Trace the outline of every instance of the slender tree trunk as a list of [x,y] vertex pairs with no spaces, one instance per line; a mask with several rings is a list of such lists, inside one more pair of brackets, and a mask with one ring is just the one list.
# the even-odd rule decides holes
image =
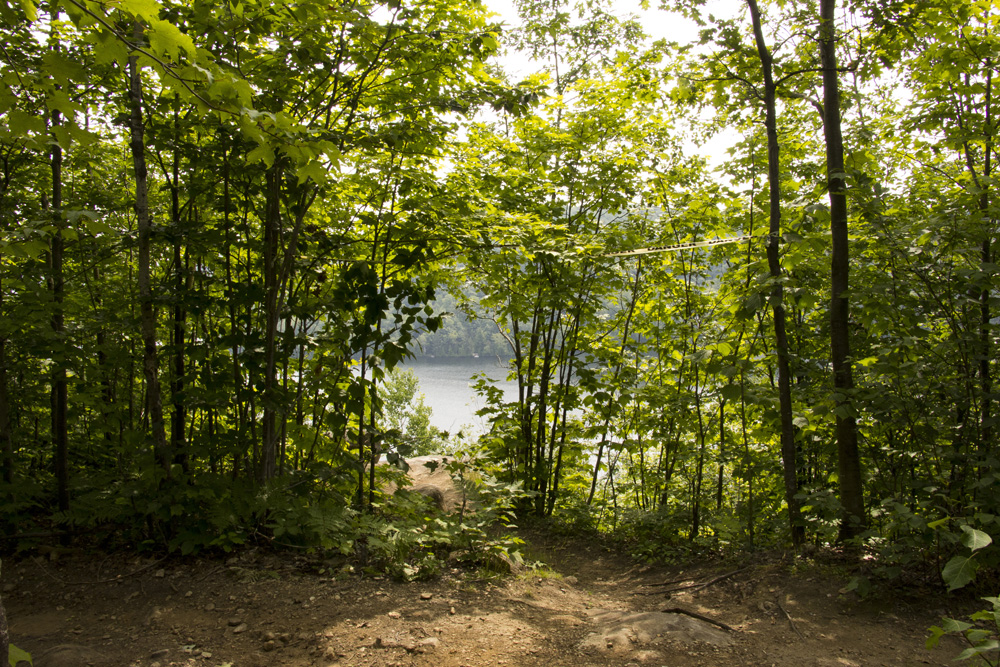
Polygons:
[[832,247],[831,262],[831,343],[834,389],[840,499],[844,512],[840,528],[840,540],[854,537],[865,526],[865,512],[856,420],[852,413],[853,378],[850,356],[849,303],[847,297],[849,278],[848,218],[841,123],[839,83],[837,65],[834,16],[836,0],[820,0],[820,48],[823,71],[824,97],[824,127],[826,148],[828,187],[830,202]]
[[[64,311],[64,278],[63,265],[65,242],[62,231],[63,224],[62,207],[62,175],[63,153],[58,143],[53,142],[50,154],[50,162],[52,182],[51,199],[51,212],[56,230],[51,240],[50,251],[50,286],[53,302],[53,310],[51,324],[54,336],[53,362],[50,380],[51,386],[51,431],[54,448],[54,471],[57,489],[57,504],[60,511],[67,511],[69,507],[68,440],[68,385],[66,369],[66,351]],[[62,124],[59,110],[53,110],[51,114],[51,124],[54,131]],[[52,22],[58,18],[53,15]],[[54,43],[53,48],[58,48]]]
[[719,416],[720,420],[719,429],[719,455],[716,496],[716,512],[721,511],[723,502],[723,490],[725,466],[724,461],[726,453],[725,420],[725,399],[720,398],[719,407]]
[[744,372],[741,367],[740,374],[740,400],[741,422],[741,432],[744,449],[744,473],[747,479],[747,534],[749,547],[753,547],[755,539],[754,489],[754,464],[748,434],[746,408],[746,385]]
[[[13,482],[14,464],[14,448],[10,420],[10,411],[8,378],[7,327],[0,327],[0,479],[9,484]],[[6,159],[3,172],[0,182],[0,201],[8,190],[10,179],[10,173]],[[5,317],[2,283],[0,285],[0,317]],[[0,272],[0,281],[2,281],[3,272]],[[0,253],[0,264],[3,258]]]
[[777,136],[776,89],[773,77],[772,56],[764,40],[760,13],[756,0],[746,0],[751,14],[756,45],[763,70],[766,114],[765,122],[768,144],[769,230],[767,253],[768,264],[773,283],[771,298],[777,359],[777,379],[779,398],[781,454],[784,471],[785,496],[788,509],[792,542],[797,548],[804,540],[804,529],[801,523],[800,504],[796,497],[798,491],[797,464],[790,383],[789,358],[779,252],[779,243],[781,231],[781,203],[779,145]]
[[277,453],[279,432],[277,426],[277,331],[279,316],[279,240],[281,220],[280,201],[281,175],[279,161],[275,161],[267,175],[266,210],[264,224],[264,246],[263,250],[265,301],[265,371],[263,396],[262,443],[258,472],[258,481],[263,484],[276,476]]
[[706,444],[705,428],[701,402],[701,395],[700,372],[696,362],[693,366],[695,374],[694,383],[694,391],[695,407],[698,424],[698,455],[693,488],[692,511],[692,526],[689,538],[693,540],[699,536],[701,521],[701,499],[704,475],[704,467]]
[[[113,370],[108,361],[107,346],[107,337],[105,329],[102,325],[96,332],[95,339],[97,350],[97,363],[101,386],[101,405],[100,409],[105,443],[110,451],[114,448],[115,434],[112,430],[114,412],[115,394],[113,378]],[[95,295],[94,306],[99,318],[103,321],[103,299],[99,292]],[[93,271],[93,277],[95,285],[100,282],[100,270],[96,266]],[[119,433],[121,433],[123,420],[118,418],[119,426]],[[124,464],[119,453],[119,465]]]
[[[13,484],[14,464],[14,451],[10,420],[8,377],[7,339],[5,331],[0,331],[0,469],[2,481],[7,484]],[[0,285],[0,317],[3,312],[3,292],[2,285]],[[4,655],[0,651],[0,656]]]
[[[630,333],[631,322],[638,302],[638,294],[641,283],[642,269],[642,261],[641,256],[637,261],[636,272],[628,312],[622,330],[622,339],[618,355],[618,362],[612,377],[612,389],[617,388],[624,363],[624,355]],[[602,427],[602,438],[599,445],[592,476],[591,485],[587,500],[587,505],[592,504],[595,493],[603,453],[608,441],[610,423],[615,406],[609,402]]]
[[[980,310],[980,351],[979,370],[981,398],[980,418],[982,426],[981,431],[982,453],[984,457],[992,449],[994,429],[992,415],[992,405],[994,400],[992,395],[991,362],[992,358],[990,288],[983,288],[979,294]],[[993,139],[992,112],[992,58],[986,58],[987,69],[985,99],[985,124],[986,130],[983,171],[984,181],[989,185],[992,174]],[[989,222],[990,186],[986,185],[980,197],[979,206],[984,218],[983,223],[986,228],[981,248],[981,260],[985,275],[994,261],[991,243],[993,228]]]
[[[186,259],[182,242],[179,179],[180,151],[176,145],[174,149],[170,189],[171,195],[171,214],[174,233],[173,255],[174,271],[174,293],[172,342],[173,346],[173,375],[170,388],[172,405],[170,440],[174,463],[180,464],[186,473],[188,469],[185,442],[186,410],[183,399],[186,355],[185,347],[186,313],[184,306],[184,298],[186,283]],[[174,118],[175,142],[179,142],[178,129],[178,113],[175,107]]]
[[0,664],[4,667],[8,666],[9,648],[9,633],[5,610],[1,598],[0,600]]
[[[143,368],[146,385],[146,395],[154,456],[168,481],[172,478],[171,464],[172,460],[166,438],[159,374],[159,368],[156,333],[156,314],[154,310],[151,286],[151,234],[152,224],[148,201],[148,175],[145,154],[141,77],[136,55],[129,57],[130,145],[135,177],[135,204],[138,238],[137,246],[138,256],[137,278],[139,295],[141,336],[143,344]],[[139,23],[134,23],[133,36],[137,41],[142,39],[142,29]]]
[[179,178],[180,173],[179,124],[179,112],[175,98],[174,117],[174,145],[170,178],[171,220],[174,238],[173,245],[174,285],[172,322],[173,368],[170,389],[172,406],[171,419],[170,442],[174,463],[180,464],[186,473],[188,468],[185,449],[186,410],[182,398],[184,389],[186,312],[184,308],[185,278],[184,254],[183,250]]
[[[236,425],[236,432],[241,440],[246,430],[246,424],[242,374],[239,355],[240,347],[239,342],[240,320],[236,302],[235,285],[232,264],[232,236],[233,232],[230,161],[233,153],[231,147],[225,155],[222,168],[223,188],[223,211],[225,238],[224,245],[226,284],[226,298],[228,310],[231,343],[230,354],[232,362],[232,386]],[[243,453],[235,449],[231,452],[233,457],[233,478],[237,476],[241,467]]]

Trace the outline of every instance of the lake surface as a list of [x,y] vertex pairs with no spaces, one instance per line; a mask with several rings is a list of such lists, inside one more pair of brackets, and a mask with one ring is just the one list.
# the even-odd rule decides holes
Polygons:
[[426,404],[432,408],[431,425],[453,434],[461,430],[476,436],[486,431],[486,420],[474,414],[484,406],[484,401],[474,392],[472,376],[485,372],[490,379],[499,380],[507,401],[513,400],[517,396],[516,383],[505,380],[507,371],[496,358],[476,357],[436,359],[424,358],[407,360],[401,368],[413,371],[418,379]]

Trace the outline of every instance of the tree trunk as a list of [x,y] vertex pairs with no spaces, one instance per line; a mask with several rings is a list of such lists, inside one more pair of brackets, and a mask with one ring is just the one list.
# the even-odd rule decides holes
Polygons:
[[[156,332],[156,319],[151,288],[151,220],[148,201],[148,178],[145,154],[141,77],[136,55],[129,57],[130,145],[135,177],[135,205],[138,238],[137,242],[138,258],[137,277],[140,311],[140,326],[143,345],[143,368],[146,385],[147,401],[154,457],[162,469],[167,480],[172,478],[171,464],[172,460],[166,438],[159,374]],[[142,27],[137,21],[133,28],[133,37],[138,41],[142,39]]]
[[276,476],[278,439],[277,416],[277,331],[279,316],[279,265],[278,256],[281,219],[280,201],[281,171],[277,160],[268,172],[267,179],[266,208],[264,224],[264,246],[263,250],[265,301],[265,351],[262,432],[262,443],[260,459],[258,463],[258,482],[265,483]]
[[719,454],[716,495],[716,511],[721,512],[723,501],[723,486],[724,482],[726,447],[725,424],[725,399],[720,397],[719,406],[719,417],[720,421],[719,428]]
[[[0,334],[0,468],[2,481],[7,484],[12,484],[14,468],[13,441],[10,425],[10,420],[7,367],[6,337]],[[2,304],[2,296],[0,296],[0,304]]]
[[6,618],[5,610],[3,606],[2,599],[0,599],[0,666],[7,667],[8,663],[9,649],[9,637],[8,624]]
[[182,240],[179,179],[180,161],[178,122],[178,111],[175,106],[174,115],[174,137],[175,143],[170,183],[172,228],[174,236],[173,251],[174,274],[173,317],[172,341],[173,345],[173,374],[170,385],[171,401],[173,405],[171,416],[170,446],[172,451],[173,463],[179,464],[185,472],[189,471],[185,443],[186,410],[183,399],[186,354],[185,347],[186,315],[183,298],[186,285],[186,271]]
[[[237,309],[237,299],[234,288],[232,238],[233,228],[231,216],[232,200],[230,189],[231,180],[230,167],[233,152],[230,148],[225,155],[222,168],[223,188],[223,212],[225,239],[224,244],[224,251],[226,286],[225,292],[228,311],[230,336],[232,341],[230,349],[232,362],[232,382],[235,410],[236,432],[241,439],[245,432],[246,415],[240,359],[240,346],[239,341],[240,321]],[[232,450],[233,479],[238,477],[243,458],[243,452]]]
[[[611,382],[612,389],[618,387],[620,377],[624,364],[625,351],[630,333],[631,322],[633,318],[638,300],[638,295],[641,283],[642,271],[642,261],[641,256],[637,261],[635,278],[633,285],[629,307],[622,331],[617,363]],[[614,398],[610,398],[607,407],[602,429],[602,435],[593,469],[590,489],[586,503],[591,506],[595,493],[603,452],[609,441],[610,422],[615,411]]]
[[[57,504],[60,511],[67,511],[69,507],[68,472],[68,384],[66,370],[65,326],[63,309],[64,290],[63,259],[65,242],[62,232],[63,223],[62,208],[62,174],[63,152],[57,141],[53,140],[50,153],[51,185],[51,196],[50,211],[55,229],[50,246],[50,267],[49,284],[53,302],[51,325],[53,332],[52,369],[50,375],[51,395],[51,434],[54,447],[54,474],[56,481]],[[53,27],[58,17],[54,10],[51,19],[53,32],[50,36],[50,48],[56,52],[60,49]],[[53,132],[61,125],[61,113],[57,110],[52,110],[50,119]]]
[[[114,418],[115,389],[114,376],[115,371],[109,362],[107,351],[107,335],[103,325],[98,328],[95,337],[97,352],[97,364],[101,387],[101,405],[100,410],[105,444],[110,451],[114,448],[115,434],[112,430],[112,422],[117,421],[119,425],[118,432],[119,438],[122,434],[124,420],[120,418],[116,420]],[[102,314],[104,306],[103,298],[98,293],[94,300],[95,310]],[[101,276],[99,268],[95,267],[93,271],[93,279],[95,284],[99,284]],[[124,463],[119,453],[118,462],[120,466]]]
[[831,346],[833,371],[840,499],[843,510],[839,536],[841,540],[855,536],[865,525],[863,491],[856,422],[852,412],[853,379],[850,355],[849,304],[846,296],[849,282],[848,218],[841,123],[839,81],[836,52],[834,16],[836,0],[820,0],[820,49],[823,72],[824,98],[824,128],[826,148],[828,188],[830,203],[832,248],[831,261]]
[[[57,489],[57,503],[60,511],[67,511],[69,507],[68,472],[68,386],[66,368],[65,326],[63,309],[64,291],[63,257],[65,244],[62,232],[62,151],[58,144],[53,144],[51,151],[52,196],[51,211],[56,228],[50,247],[50,286],[53,302],[51,325],[54,335],[53,364],[50,377],[51,389],[51,432],[54,448],[54,471]],[[52,125],[55,129],[60,123],[59,111],[52,111]]]
[[706,444],[705,426],[700,394],[702,389],[700,381],[700,372],[697,362],[693,364],[694,370],[694,397],[698,428],[698,454],[692,496],[692,523],[689,539],[693,540],[699,536],[701,521],[701,499],[704,475],[704,467]]
[[746,0],[751,14],[756,45],[763,70],[766,114],[765,121],[768,145],[769,227],[767,254],[768,264],[773,283],[771,295],[777,362],[777,378],[779,401],[781,453],[784,472],[785,496],[788,509],[792,542],[797,548],[804,540],[804,529],[801,523],[800,505],[796,497],[798,491],[796,450],[795,446],[792,404],[790,388],[789,358],[779,252],[781,210],[780,167],[776,115],[776,87],[773,77],[772,56],[764,40],[760,13],[756,0]]
[[[991,363],[992,359],[990,289],[985,287],[979,294],[980,308],[980,348],[979,370],[981,401],[980,415],[981,425],[981,456],[986,457],[992,448],[994,431],[992,413],[992,392]],[[989,275],[989,268],[994,262],[991,241],[993,230],[988,221],[991,195],[990,188],[992,173],[992,159],[994,147],[992,136],[992,59],[988,58],[986,63],[987,67],[985,99],[985,125],[986,129],[983,172],[985,186],[979,200],[979,208],[983,215],[986,228],[981,248],[981,265],[985,274]]]

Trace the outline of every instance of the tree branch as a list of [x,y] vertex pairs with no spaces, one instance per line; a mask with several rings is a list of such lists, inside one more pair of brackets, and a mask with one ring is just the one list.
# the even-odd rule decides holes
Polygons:
[[179,82],[194,97],[213,110],[237,115],[234,111],[217,106],[202,96],[189,84],[188,80],[173,71],[174,65],[166,62],[130,40],[109,22],[106,17],[97,14],[76,0],[68,0],[68,2],[89,16],[93,18],[130,49],[147,57],[160,65],[165,73]]

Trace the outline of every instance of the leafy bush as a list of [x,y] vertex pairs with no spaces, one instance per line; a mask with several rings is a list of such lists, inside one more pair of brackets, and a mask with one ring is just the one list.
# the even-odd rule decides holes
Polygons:
[[354,515],[350,528],[356,540],[355,554],[369,572],[384,572],[406,581],[430,578],[439,574],[449,560],[464,564],[496,570],[505,570],[521,562],[519,539],[509,534],[515,504],[524,494],[517,485],[502,484],[478,468],[471,459],[462,457],[447,457],[445,466],[466,498],[466,502],[451,514],[444,514],[432,499],[403,486],[376,505],[376,512]]
[[[935,648],[943,635],[954,635],[962,637],[969,645],[956,659],[961,660],[975,660],[979,663],[994,666],[1000,665],[1000,597],[986,597],[982,599],[990,604],[991,608],[980,610],[970,616],[971,623],[950,618],[944,618],[941,626],[932,626],[930,630],[931,634],[926,643],[927,648]],[[988,534],[965,525],[960,526],[963,533],[962,544],[969,550],[965,553],[957,555],[946,564],[941,574],[950,591],[962,588],[973,582],[980,567],[979,557],[992,543],[992,538]]]

